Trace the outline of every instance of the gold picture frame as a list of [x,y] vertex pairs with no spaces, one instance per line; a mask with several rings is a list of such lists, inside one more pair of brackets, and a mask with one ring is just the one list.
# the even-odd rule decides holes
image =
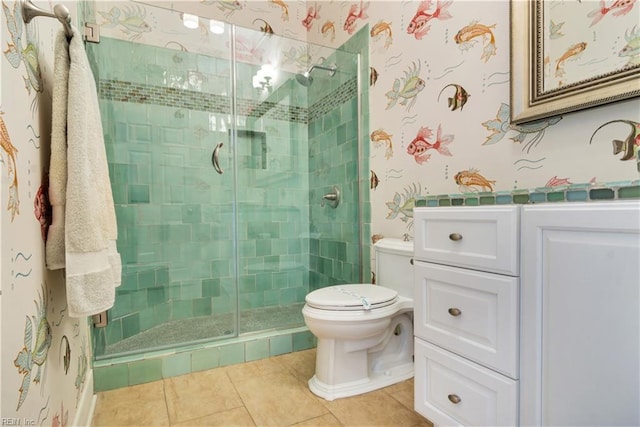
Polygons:
[[[519,124],[535,121],[566,113],[640,96],[640,59],[637,55],[629,59],[623,57],[622,44],[635,36],[640,38],[640,4],[631,4],[633,8],[625,12],[616,9],[616,13],[599,13],[600,1],[562,2],[546,0],[510,0],[511,53],[510,110],[512,123]],[[565,66],[579,71],[580,77],[571,81],[561,81],[570,73],[565,72]],[[607,47],[598,44],[598,33],[601,39],[616,37]],[[575,30],[569,38],[561,28],[565,24]],[[575,8],[570,12],[554,10],[558,5]],[[554,12],[559,19],[554,22]],[[589,45],[595,46],[588,52]],[[583,57],[588,53],[592,56]]]

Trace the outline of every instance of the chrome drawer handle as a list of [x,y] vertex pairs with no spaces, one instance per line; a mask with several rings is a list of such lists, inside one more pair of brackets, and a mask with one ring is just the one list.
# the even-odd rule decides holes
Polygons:
[[449,394],[448,397],[449,401],[450,401],[454,404],[458,404],[461,402],[461,398],[458,395],[454,394]]
[[453,241],[458,241],[462,240],[463,236],[461,234],[457,233],[452,233],[449,235],[449,239]]
[[452,316],[456,317],[461,315],[462,313],[460,309],[456,308],[449,308],[448,311],[448,313]]

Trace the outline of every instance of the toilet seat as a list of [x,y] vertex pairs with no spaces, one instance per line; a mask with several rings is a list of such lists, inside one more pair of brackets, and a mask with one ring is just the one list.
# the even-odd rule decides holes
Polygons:
[[348,285],[336,285],[323,288],[314,291],[308,294],[305,299],[308,306],[318,309],[332,311],[350,311],[373,310],[391,305],[398,301],[398,294],[395,290],[379,286],[368,284],[350,284]]

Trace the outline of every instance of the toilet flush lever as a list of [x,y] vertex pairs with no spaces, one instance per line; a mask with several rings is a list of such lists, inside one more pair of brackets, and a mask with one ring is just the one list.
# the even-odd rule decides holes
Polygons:
[[371,305],[365,297],[361,297],[361,301],[364,309],[366,310],[370,310],[371,309]]

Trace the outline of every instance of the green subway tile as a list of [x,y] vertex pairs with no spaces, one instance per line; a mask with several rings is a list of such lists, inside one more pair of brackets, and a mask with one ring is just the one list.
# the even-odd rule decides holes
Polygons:
[[465,198],[465,205],[470,206],[478,206],[479,204],[479,199],[474,197],[467,197],[469,198]]
[[622,187],[618,189],[618,197],[622,199],[636,198],[640,198],[640,186],[631,186],[627,187]]
[[415,202],[415,206],[418,207],[426,207],[427,205],[426,200],[424,199],[417,199]]
[[193,300],[193,312],[194,316],[208,316],[212,314],[212,303],[211,298],[199,298]]
[[438,206],[442,207],[445,206],[451,206],[451,200],[448,198],[443,198],[438,200]]
[[481,205],[494,205],[496,202],[496,198],[493,196],[481,196],[479,199],[480,206]]
[[269,338],[269,356],[275,356],[292,352],[293,348],[293,344],[292,337],[289,333],[285,335],[281,335],[275,336]]
[[565,200],[565,195],[564,191],[553,191],[555,192],[551,192],[547,193],[547,201],[552,202],[564,202]]
[[529,201],[529,194],[514,194],[513,197],[513,202],[516,204],[527,204]]
[[567,190],[566,195],[566,200],[571,202],[576,201],[587,201],[588,199],[588,192],[584,190]]
[[168,378],[189,373],[191,372],[191,360],[192,354],[189,352],[184,352],[171,355],[169,355],[162,358],[162,378]]
[[437,207],[438,205],[438,200],[434,199],[430,200],[427,200],[426,202],[428,207]]
[[172,302],[172,318],[175,320],[180,319],[184,319],[189,318],[193,316],[193,305],[191,300],[179,300]]
[[464,205],[464,199],[462,198],[452,198],[451,201],[451,205],[454,206],[460,206]]
[[308,331],[303,332],[293,333],[293,351],[297,351],[309,349],[315,347],[316,343],[316,339],[314,335]]
[[250,361],[257,360],[269,357],[269,339],[265,338],[266,339],[262,339],[251,341],[245,342],[245,359],[247,362]]
[[509,204],[513,203],[513,197],[510,195],[500,195],[496,196],[496,204],[500,205]]
[[607,188],[599,188],[597,189],[593,189],[589,191],[589,195],[591,200],[607,200],[614,199],[615,197],[615,193],[613,189]]
[[192,371],[194,372],[211,369],[220,366],[220,354],[219,347],[213,347],[215,348],[210,348],[195,350],[191,353],[191,361]]
[[129,373],[129,385],[135,385],[145,383],[162,379],[162,358],[154,358],[152,359],[147,359],[128,363]]
[[135,204],[138,203],[150,203],[149,190],[149,185],[128,185],[128,195],[129,203]]
[[546,193],[542,192],[535,192],[530,194],[529,198],[532,203],[542,203],[546,201]]
[[220,366],[224,366],[241,363],[245,362],[245,348],[244,343],[237,343],[233,344],[225,345],[219,347],[220,357]]
[[94,379],[94,391],[97,392],[106,391],[129,386],[129,373],[127,364],[117,364],[113,365],[97,367],[94,367],[93,371]]
[[137,312],[133,314],[126,317],[122,318],[122,324],[123,338],[127,338],[136,335],[140,332],[139,316]]

